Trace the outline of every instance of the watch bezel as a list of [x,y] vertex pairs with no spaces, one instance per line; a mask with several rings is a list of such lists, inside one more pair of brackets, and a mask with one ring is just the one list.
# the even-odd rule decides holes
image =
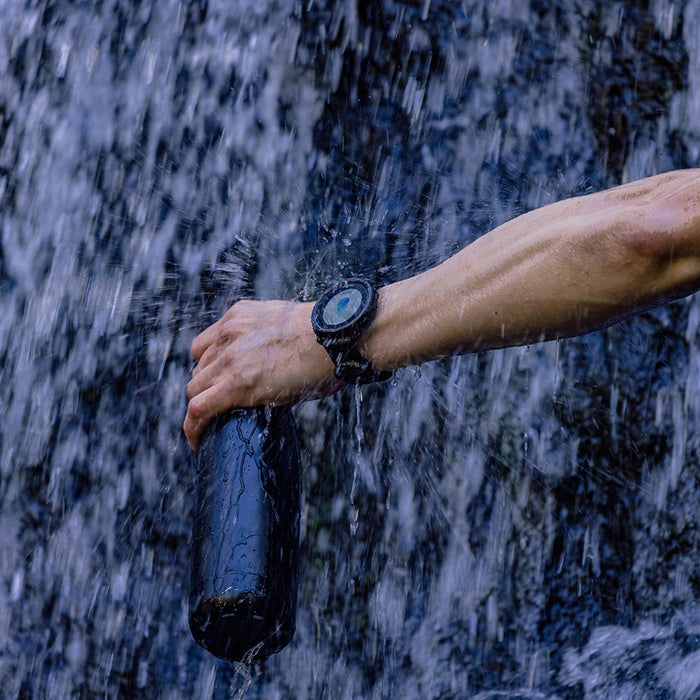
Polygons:
[[[360,278],[348,278],[333,285],[320,296],[312,310],[311,322],[318,341],[324,348],[334,364],[334,376],[344,382],[358,385],[387,380],[391,376],[391,372],[375,370],[370,361],[363,357],[356,346],[357,342],[372,323],[377,313],[378,301],[378,293],[370,283]],[[329,324],[324,321],[324,311],[328,303],[344,289],[360,289],[362,295],[360,307],[346,321],[336,324]]]
[[[351,344],[357,340],[375,315],[377,304],[377,292],[367,281],[360,278],[349,278],[333,285],[321,295],[314,306],[311,319],[314,330],[321,341],[337,344]],[[326,306],[335,296],[347,289],[355,289],[361,292],[361,304],[358,310],[345,321],[338,324],[328,324],[323,317]]]

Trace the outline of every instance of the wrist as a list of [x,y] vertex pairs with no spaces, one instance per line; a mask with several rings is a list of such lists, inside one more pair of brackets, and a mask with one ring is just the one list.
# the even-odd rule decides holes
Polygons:
[[360,339],[358,343],[358,350],[376,369],[381,370],[391,371],[411,363],[403,361],[401,344],[399,334],[400,324],[396,323],[399,312],[397,283],[380,288],[378,292],[377,313],[372,323]]
[[378,307],[375,320],[358,344],[359,351],[379,369],[391,371],[440,357],[436,343],[440,320],[435,316],[439,307],[430,302],[435,283],[422,274],[382,287],[379,291]]
[[302,302],[297,304],[293,319],[297,341],[296,359],[302,363],[302,370],[303,378],[301,382],[303,386],[302,392],[303,398],[313,399],[327,396],[340,389],[343,385],[334,375],[334,366],[328,354],[318,342],[312,326],[311,318],[314,302]]
[[298,304],[295,319],[296,333],[300,340],[299,348],[306,348],[302,353],[317,370],[324,375],[333,376],[333,372],[334,366],[328,354],[318,342],[312,323],[311,319],[314,306],[314,302],[303,302]]
[[337,379],[350,384],[365,384],[387,380],[391,373],[378,370],[361,352],[359,348],[363,337],[373,322],[377,312],[378,294],[375,288],[365,279],[355,277],[340,280],[326,289],[314,305],[311,316],[311,323],[318,342],[329,356],[334,366],[334,374]]

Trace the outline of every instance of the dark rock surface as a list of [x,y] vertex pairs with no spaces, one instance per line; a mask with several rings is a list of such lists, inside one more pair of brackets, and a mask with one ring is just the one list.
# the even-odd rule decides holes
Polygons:
[[428,267],[504,220],[541,204],[677,167],[698,166],[700,154],[700,8],[688,2],[346,1],[278,2],[139,0],[5,0],[0,25],[0,281],[0,686],[5,697],[270,698],[689,698],[700,694],[700,608],[698,458],[700,435],[700,305],[695,297],[628,320],[603,332],[565,342],[466,356],[402,372],[389,384],[295,408],[304,461],[301,588],[294,643],[245,676],[196,647],[186,626],[193,474],[182,432],[191,338],[244,290],[261,297],[312,297],[338,273],[363,273],[381,284]]

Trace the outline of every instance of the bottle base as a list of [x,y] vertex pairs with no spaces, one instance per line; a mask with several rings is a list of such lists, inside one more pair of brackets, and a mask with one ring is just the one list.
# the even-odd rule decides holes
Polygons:
[[237,596],[221,595],[201,600],[192,610],[189,620],[190,629],[195,641],[212,654],[227,661],[247,663],[266,658],[284,648],[292,640],[295,630],[294,620],[289,608],[284,606],[279,617],[271,620],[265,609],[270,607],[268,601],[257,596],[245,593]]

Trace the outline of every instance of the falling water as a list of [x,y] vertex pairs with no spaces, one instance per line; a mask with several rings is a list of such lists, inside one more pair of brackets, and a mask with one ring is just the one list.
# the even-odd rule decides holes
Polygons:
[[295,408],[304,460],[302,575],[296,636],[291,646],[245,674],[210,656],[193,642],[186,627],[193,473],[181,431],[191,337],[219,314],[243,284],[259,297],[312,298],[340,274],[361,273],[382,284],[427,268],[507,218],[557,199],[700,162],[700,2],[614,0],[323,1],[159,0],[4,0],[0,28],[0,401],[0,681],[4,697],[283,698],[694,698],[700,693],[700,593],[697,460],[700,440],[700,303],[692,297],[584,338],[456,358],[399,372],[392,382]]

